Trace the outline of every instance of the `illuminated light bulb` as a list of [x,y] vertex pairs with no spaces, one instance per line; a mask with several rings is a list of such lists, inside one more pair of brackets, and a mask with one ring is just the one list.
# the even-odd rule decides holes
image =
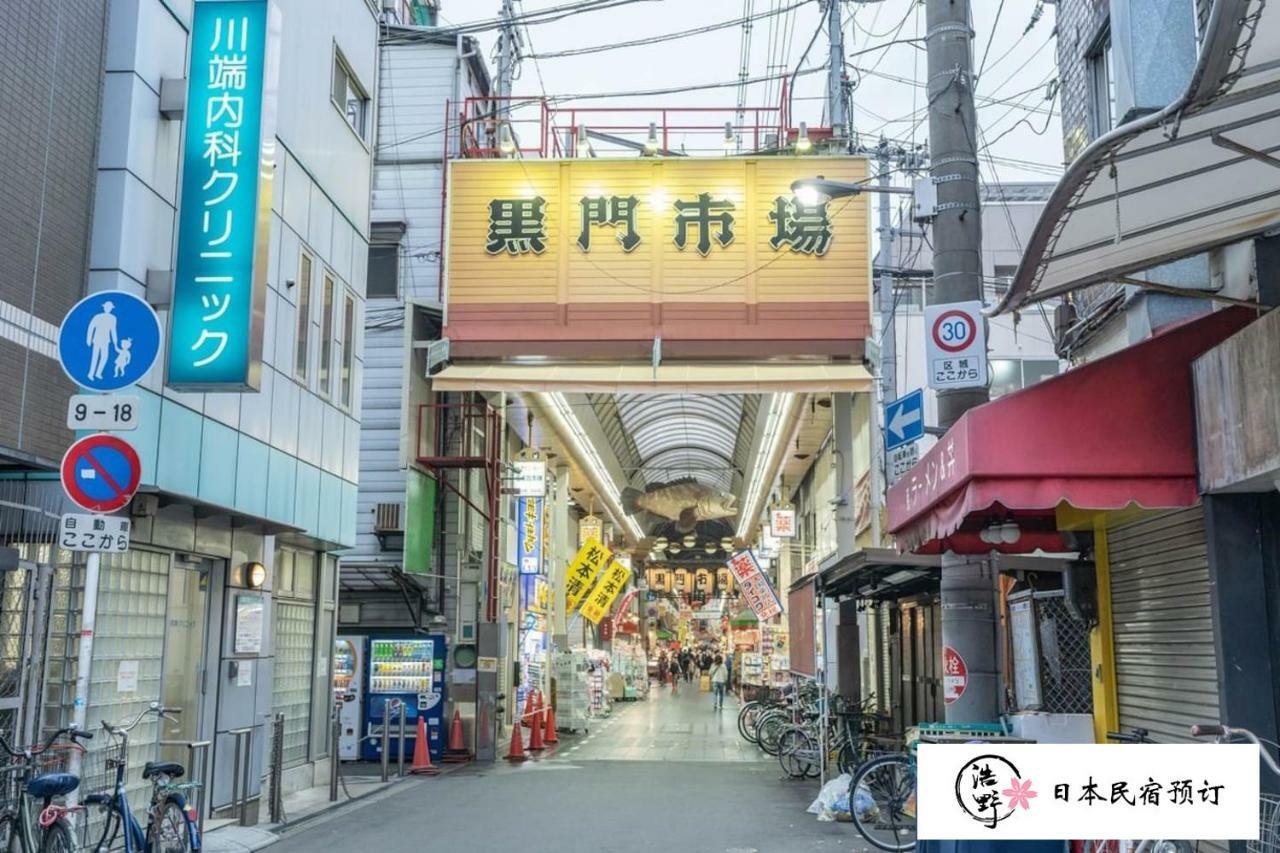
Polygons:
[[499,148],[501,153],[505,156],[510,156],[515,152],[516,148],[510,127],[504,123],[500,129],[500,137]]
[[800,153],[809,152],[812,148],[812,143],[808,135],[807,122],[799,122],[798,134],[795,146],[796,151]]
[[1007,522],[999,527],[1000,539],[1003,543],[1011,545],[1017,543],[1021,537],[1021,531],[1018,525],[1013,522]]
[[684,546],[691,548],[696,544],[697,538],[695,534],[691,533],[684,537],[682,541]]
[[659,150],[659,142],[657,132],[656,122],[651,122],[649,126],[649,135],[643,146],[644,153],[648,156],[653,156],[657,154]]
[[795,191],[795,196],[804,206],[815,207],[822,203],[822,196],[817,189],[811,186],[805,185]]

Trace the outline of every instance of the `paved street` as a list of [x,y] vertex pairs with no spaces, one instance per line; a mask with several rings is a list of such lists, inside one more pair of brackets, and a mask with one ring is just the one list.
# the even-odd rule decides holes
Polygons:
[[849,824],[820,823],[804,810],[816,794],[816,781],[785,781],[775,761],[740,747],[735,725],[737,703],[730,700],[721,714],[711,711],[710,697],[694,687],[673,698],[664,691],[643,702],[615,705],[615,715],[586,734],[563,736],[557,751],[523,765],[467,768],[444,777],[407,783],[388,793],[290,830],[272,850],[282,853],[356,849],[386,853],[429,850],[597,851],[601,853],[748,853],[795,853],[866,850]]

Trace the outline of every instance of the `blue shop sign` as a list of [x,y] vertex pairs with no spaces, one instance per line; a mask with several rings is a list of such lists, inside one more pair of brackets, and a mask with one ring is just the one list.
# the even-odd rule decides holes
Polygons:
[[275,133],[280,15],[270,0],[196,0],[193,15],[176,269],[170,319],[167,384],[182,391],[257,390],[260,381],[267,266],[275,160]]

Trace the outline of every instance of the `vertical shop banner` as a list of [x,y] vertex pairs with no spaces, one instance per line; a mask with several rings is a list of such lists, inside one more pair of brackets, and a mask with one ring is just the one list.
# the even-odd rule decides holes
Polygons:
[[578,529],[579,533],[579,543],[580,547],[593,540],[601,541],[603,538],[603,522],[602,518],[592,515],[588,515],[580,520]]
[[592,589],[582,607],[583,617],[592,623],[597,624],[607,615],[612,604],[625,587],[631,576],[631,570],[617,562],[612,562]]
[[193,11],[176,262],[169,326],[167,385],[175,389],[195,391],[257,391],[260,385],[275,156],[281,15],[271,0],[196,0]]
[[592,539],[585,542],[566,571],[565,591],[566,599],[565,611],[566,616],[571,614],[585,597],[599,574],[611,557],[613,553],[597,540]]
[[781,613],[783,609],[777,594],[753,553],[749,550],[744,550],[733,555],[728,561],[728,565],[749,606],[761,621],[769,619]]
[[543,531],[543,498],[522,497],[517,499],[517,522],[518,526],[517,547],[517,564],[520,575],[536,575],[541,573],[542,567],[544,538]]

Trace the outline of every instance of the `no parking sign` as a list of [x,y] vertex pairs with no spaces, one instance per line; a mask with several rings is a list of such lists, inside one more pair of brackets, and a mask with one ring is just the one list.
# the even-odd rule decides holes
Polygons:
[[984,387],[988,384],[986,349],[986,330],[980,300],[930,306],[925,309],[926,341],[926,353],[930,387],[937,389]]

